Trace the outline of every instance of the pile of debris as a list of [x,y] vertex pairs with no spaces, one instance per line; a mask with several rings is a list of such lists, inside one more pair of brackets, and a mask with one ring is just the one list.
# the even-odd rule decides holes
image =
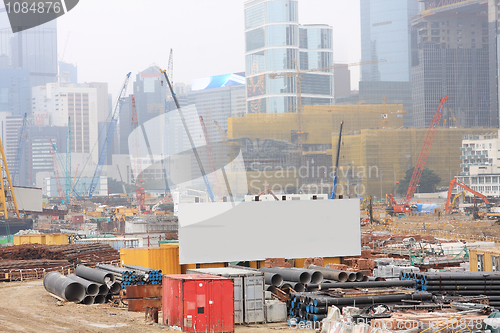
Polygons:
[[94,265],[98,263],[111,263],[120,261],[119,252],[106,244],[95,243],[97,244],[90,244],[50,245],[32,244],[22,245],[0,248],[0,281],[12,281],[19,280],[43,278],[46,273],[52,271],[64,271],[72,270],[76,264],[83,264]]

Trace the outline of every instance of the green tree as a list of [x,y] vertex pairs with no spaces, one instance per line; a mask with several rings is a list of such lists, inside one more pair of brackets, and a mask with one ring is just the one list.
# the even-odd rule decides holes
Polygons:
[[[428,168],[424,168],[422,172],[421,177],[419,182],[419,186],[417,191],[421,193],[428,193],[435,192],[437,185],[442,181],[441,177]],[[411,168],[406,171],[405,178],[399,181],[398,189],[398,193],[405,194],[408,188],[414,169],[415,168]]]
[[125,185],[125,190],[126,188],[127,193],[131,193],[135,192],[134,186],[108,177],[108,190],[110,194],[124,193],[123,192],[123,185]]

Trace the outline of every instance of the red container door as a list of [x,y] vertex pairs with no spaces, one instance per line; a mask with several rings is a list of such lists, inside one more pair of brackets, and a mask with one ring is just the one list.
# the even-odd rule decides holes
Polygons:
[[210,296],[208,301],[210,320],[210,332],[234,332],[234,296],[233,281],[228,279],[211,281]]
[[209,286],[209,280],[200,280],[196,281],[184,281],[184,324],[183,330],[189,332],[205,332],[210,331],[208,325],[208,303],[207,298]]

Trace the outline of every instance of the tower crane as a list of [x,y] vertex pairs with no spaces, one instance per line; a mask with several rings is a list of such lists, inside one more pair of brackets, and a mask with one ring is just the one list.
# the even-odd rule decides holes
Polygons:
[[116,102],[115,107],[104,144],[100,154],[97,166],[89,188],[88,199],[92,198],[92,196],[99,181],[102,169],[105,162],[106,162],[108,150],[112,140],[113,140],[115,128],[118,120],[119,114],[126,94],[128,83],[131,75],[130,71],[126,76],[124,83]]
[[14,185],[19,185],[19,176],[21,164],[21,158],[24,147],[25,140],[27,135],[26,131],[27,123],[27,113],[25,113],[23,117],[21,130],[20,131],[20,138],[16,152],[16,155],[14,163],[13,177],[12,177]]
[[175,103],[181,119],[184,128],[190,142],[191,147],[196,159],[201,173],[210,199],[213,203],[215,201],[213,193],[211,188],[201,160],[193,140],[189,130],[185,119],[179,103],[170,81],[165,70],[159,70],[163,73]]
[[389,206],[387,210],[392,213],[405,213],[410,212],[410,201],[413,197],[421,177],[422,172],[424,168],[438,127],[441,119],[443,108],[448,96],[441,98],[440,102],[431,122],[418,158],[415,166],[413,172],[407,191],[401,204],[397,204],[391,193],[389,196]]
[[370,61],[366,61],[354,63],[344,64],[339,64],[332,66],[318,68],[306,70],[300,70],[296,60],[295,58],[294,61],[296,72],[288,72],[272,73],[268,75],[272,79],[296,77],[297,115],[297,121],[298,125],[297,140],[299,150],[302,154],[302,137],[305,133],[303,132],[302,123],[302,105],[301,82],[301,74],[309,73],[314,72],[325,72],[329,70],[334,69],[356,66],[378,63],[388,61],[385,59]]
[[333,184],[330,199],[335,199],[336,197],[336,186],[338,179],[338,175],[339,161],[341,144],[342,134],[343,125],[343,121],[341,121],[340,126],[340,127],[337,150],[336,163],[334,173]]

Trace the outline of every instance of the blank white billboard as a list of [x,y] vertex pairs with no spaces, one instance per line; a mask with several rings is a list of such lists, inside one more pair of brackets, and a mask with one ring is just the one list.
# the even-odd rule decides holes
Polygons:
[[42,188],[16,187],[15,185],[14,189],[14,193],[17,205],[19,211],[42,212]]
[[360,199],[339,199],[337,200],[311,200],[225,203],[180,203],[179,208],[179,259],[181,264],[264,260],[268,258],[290,258],[355,256],[361,254],[360,227]]

